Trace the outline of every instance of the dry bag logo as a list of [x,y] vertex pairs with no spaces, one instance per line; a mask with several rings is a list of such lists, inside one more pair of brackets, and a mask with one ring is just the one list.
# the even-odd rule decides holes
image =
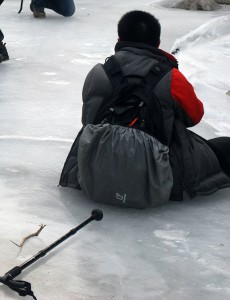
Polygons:
[[122,194],[116,193],[116,199],[118,199],[120,201],[122,201],[123,205],[126,201],[126,194],[120,195]]

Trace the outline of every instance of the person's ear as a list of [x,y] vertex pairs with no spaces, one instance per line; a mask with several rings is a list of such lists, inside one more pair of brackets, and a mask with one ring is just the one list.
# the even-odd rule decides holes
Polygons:
[[118,36],[117,41],[120,42],[120,38]]

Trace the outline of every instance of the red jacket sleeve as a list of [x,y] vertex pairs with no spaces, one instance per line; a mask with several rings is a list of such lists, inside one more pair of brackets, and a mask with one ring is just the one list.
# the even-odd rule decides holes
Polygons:
[[172,71],[171,84],[171,94],[173,98],[190,118],[194,124],[195,125],[199,123],[203,116],[204,112],[204,110],[202,102],[198,99],[196,95],[193,87],[179,70],[174,68]]

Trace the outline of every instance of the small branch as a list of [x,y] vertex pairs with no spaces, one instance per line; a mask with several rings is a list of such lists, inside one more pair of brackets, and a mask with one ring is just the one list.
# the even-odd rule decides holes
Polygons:
[[39,224],[40,227],[37,232],[30,234],[22,239],[22,241],[19,245],[16,243],[12,241],[11,242],[20,248],[22,248],[23,244],[24,246],[25,241],[32,237],[38,236],[42,230],[46,225],[41,224],[40,226]]

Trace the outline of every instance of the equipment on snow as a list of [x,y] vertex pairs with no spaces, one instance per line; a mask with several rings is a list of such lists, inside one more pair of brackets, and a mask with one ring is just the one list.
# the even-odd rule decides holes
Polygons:
[[34,295],[33,291],[31,289],[31,285],[29,282],[17,280],[13,280],[14,278],[20,274],[25,269],[42,257],[46,255],[46,254],[57,246],[68,238],[73,235],[78,231],[89,223],[94,220],[98,221],[102,220],[103,216],[103,212],[98,209],[94,209],[91,214],[91,217],[89,218],[79,225],[71,230],[66,234],[50,245],[46,248],[40,251],[35,255],[31,258],[19,266],[14,267],[14,268],[7,272],[4,276],[0,277],[0,283],[2,283],[7,286],[11,289],[15,291],[21,296],[30,296],[34,298],[32,299],[37,299]]
[[139,76],[138,80],[133,80],[125,76],[114,56],[110,56],[106,61],[103,67],[113,86],[114,91],[110,98],[106,99],[99,109],[94,123],[85,126],[79,140],[78,157],[78,180],[82,189],[91,200],[108,204],[141,209],[148,207],[153,207],[168,202],[173,184],[173,177],[169,159],[169,150],[164,133],[164,127],[160,103],[154,93],[154,88],[161,78],[168,73],[171,67],[161,62],[152,66],[147,74]]
[[142,209],[148,207],[152,207],[164,204],[168,202],[173,183],[172,171],[169,161],[169,151],[168,147],[162,144],[155,138],[140,130],[132,128],[108,124],[100,124],[96,125],[88,124],[84,129],[79,141],[78,158],[78,178],[80,186],[85,193],[92,201],[112,205]]
[[131,127],[145,132],[159,140],[162,144],[167,145],[167,139],[165,136],[164,123],[162,113],[162,108],[157,97],[154,93],[154,88],[157,84],[172,68],[167,64],[163,62],[159,62],[151,67],[147,74],[144,75],[135,80],[124,75],[120,66],[114,56],[110,56],[103,65],[103,67],[113,87],[114,91],[109,99],[106,98],[99,109],[95,120],[93,124],[106,123],[123,126]]

